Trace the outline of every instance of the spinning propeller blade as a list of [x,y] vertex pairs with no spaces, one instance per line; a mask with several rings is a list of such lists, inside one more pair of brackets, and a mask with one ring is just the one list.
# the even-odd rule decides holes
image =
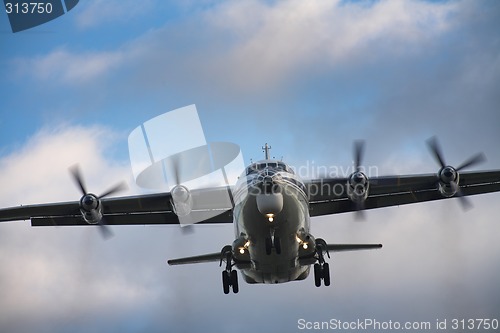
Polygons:
[[128,188],[125,182],[120,182],[102,194],[98,197],[100,199],[116,193],[127,190]]
[[438,171],[438,176],[442,170],[446,168],[454,171],[457,175],[456,179],[449,181],[449,185],[450,185],[457,198],[458,198],[462,208],[465,210],[472,208],[472,204],[470,200],[465,196],[464,196],[458,183],[457,184],[458,176],[458,172],[462,170],[481,163],[487,160],[483,152],[474,155],[462,163],[461,163],[459,167],[455,168],[446,165],[443,154],[436,137],[435,136],[427,140],[427,143],[432,154],[440,166],[440,171]]
[[487,160],[486,159],[485,154],[481,152],[473,156],[467,160],[463,162],[460,166],[455,169],[458,171],[470,167],[474,165],[479,164]]
[[[354,163],[356,172],[360,172],[361,168],[361,164],[363,159],[365,142],[364,140],[358,140],[354,142],[353,156],[354,154]],[[361,221],[365,220],[364,206],[364,199],[359,199],[355,201],[356,208],[355,215],[355,219],[359,221]]]
[[70,171],[72,175],[73,179],[79,188],[80,188],[82,195],[86,195],[87,193],[86,187],[85,187],[82,176],[81,175],[80,169],[78,165],[73,165],[75,166],[70,167]]
[[[177,156],[173,156],[170,158],[170,162],[172,169],[174,187],[181,185],[181,183],[180,156],[178,154]],[[182,225],[181,223],[181,231],[183,235],[187,235],[192,234],[194,233],[194,229],[192,225]],[[174,203],[175,205],[175,200]]]
[[[69,168],[73,179],[81,191],[82,195],[82,199],[88,195],[92,196],[98,200],[118,192],[126,190],[127,186],[125,182],[122,182],[112,187],[99,196],[96,196],[87,192],[83,177],[80,170],[79,165],[75,165]],[[104,239],[110,239],[113,235],[112,231],[106,223],[105,217],[101,217],[97,223],[101,234]]]
[[364,153],[364,142],[363,140],[359,140],[354,142],[354,162],[356,171],[359,171],[360,169],[361,163]]
[[428,138],[427,142],[433,156],[436,160],[442,169],[446,166],[441,150],[436,137],[433,137],[429,139]]

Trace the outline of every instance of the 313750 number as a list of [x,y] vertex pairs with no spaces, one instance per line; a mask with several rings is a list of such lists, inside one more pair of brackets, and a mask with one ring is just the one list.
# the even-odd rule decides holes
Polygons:
[[52,13],[53,8],[50,2],[45,3],[39,2],[25,2],[23,3],[6,3],[5,5],[7,15],[12,13],[17,14],[48,14]]

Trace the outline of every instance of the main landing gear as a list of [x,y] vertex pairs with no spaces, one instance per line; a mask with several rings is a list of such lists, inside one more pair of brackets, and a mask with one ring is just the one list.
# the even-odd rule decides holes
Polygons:
[[314,278],[316,287],[321,287],[321,280],[325,286],[330,286],[330,277],[329,264],[325,262],[324,253],[330,258],[329,252],[328,251],[326,242],[322,239],[318,238],[316,241],[316,255],[318,263],[314,264]]
[[232,269],[233,265],[233,261],[232,248],[229,244],[221,250],[221,255],[220,266],[222,266],[223,261],[226,261],[226,269],[222,273],[223,290],[225,294],[229,294],[231,287],[234,294],[239,293],[238,279],[237,275],[237,271]]

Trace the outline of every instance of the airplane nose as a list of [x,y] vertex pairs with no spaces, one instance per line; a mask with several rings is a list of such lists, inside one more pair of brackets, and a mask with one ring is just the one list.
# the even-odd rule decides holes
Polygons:
[[262,189],[264,194],[270,195],[281,194],[281,188],[279,184],[272,179],[269,179],[262,182]]
[[260,213],[270,218],[281,212],[283,208],[283,195],[280,193],[273,193],[271,194],[261,194],[257,195],[256,199],[257,207]]

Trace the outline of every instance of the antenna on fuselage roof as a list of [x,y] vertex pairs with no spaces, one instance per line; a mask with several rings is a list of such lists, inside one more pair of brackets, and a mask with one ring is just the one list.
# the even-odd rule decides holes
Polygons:
[[265,146],[262,147],[263,151],[264,153],[265,151],[265,159],[268,160],[270,159],[269,154],[269,150],[271,149],[271,145],[270,147],[266,142]]

